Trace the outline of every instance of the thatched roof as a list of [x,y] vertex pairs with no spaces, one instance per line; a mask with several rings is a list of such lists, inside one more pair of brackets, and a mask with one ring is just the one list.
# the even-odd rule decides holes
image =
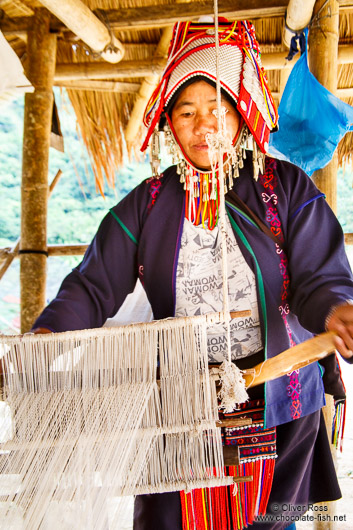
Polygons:
[[[82,0],[103,21],[124,46],[125,54],[122,62],[112,65],[88,51],[86,46],[56,18],[52,16],[52,26],[58,33],[57,66],[55,85],[66,86],[77,117],[80,132],[90,154],[98,185],[102,186],[105,174],[109,182],[113,182],[115,170],[124,161],[124,134],[141,84],[150,71],[160,71],[163,59],[156,57],[156,50],[164,28],[177,17],[181,17],[202,10],[212,13],[212,1],[192,2],[165,0]],[[219,0],[220,13],[225,12],[231,20],[249,15],[255,25],[258,39],[262,47],[263,56],[287,51],[282,42],[285,10],[289,0],[248,0],[235,3],[229,0]],[[36,8],[43,5],[35,0],[0,0],[0,7],[3,11],[0,26],[10,44],[20,58],[25,60],[26,48],[26,31]],[[339,27],[339,46],[353,45],[353,1],[342,0],[340,4]],[[338,65],[338,89],[348,88],[352,91],[342,94],[342,99],[352,105],[353,95],[353,51],[350,63]],[[348,133],[339,146],[339,161],[353,160],[353,133]],[[278,99],[281,89],[281,69],[267,70],[270,86]],[[92,63],[97,66],[93,74],[88,68],[77,68],[76,63]],[[141,127],[132,146],[139,146],[144,133]],[[87,90],[77,90],[84,82]],[[69,71],[64,65],[73,65]],[[134,9],[146,6],[145,10]],[[98,73],[99,67],[104,69]]]

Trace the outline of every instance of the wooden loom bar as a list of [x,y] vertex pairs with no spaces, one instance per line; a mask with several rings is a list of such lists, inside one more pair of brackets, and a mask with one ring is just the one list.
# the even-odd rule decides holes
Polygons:
[[[1,451],[14,451],[24,447],[28,448],[45,449],[58,445],[63,446],[68,446],[72,443],[69,441],[57,441],[53,440],[31,441],[24,442],[21,448],[18,441],[9,440],[8,442],[1,442]],[[203,428],[203,430],[208,430],[214,428],[221,428],[225,427],[230,428],[234,428],[252,425],[252,420],[247,418],[245,419],[229,419],[225,425],[223,422],[218,423],[207,421],[197,424],[197,428]],[[175,426],[165,429],[162,427],[151,427],[139,429],[139,433],[143,435],[150,434],[162,435],[165,434],[172,434],[184,432],[188,432],[191,428],[187,425],[180,426]],[[110,432],[98,438],[94,438],[93,436],[87,436],[81,437],[81,443],[89,445],[89,444],[109,441],[113,442],[119,439],[120,434]],[[126,436],[131,436],[131,432],[124,435]],[[0,377],[1,384],[3,376]]]
[[28,35],[28,66],[27,75],[30,81],[35,88],[34,92],[25,95],[23,151],[21,195],[21,235],[20,252],[27,252],[21,254],[20,278],[21,290],[21,332],[29,331],[35,319],[45,306],[46,274],[47,230],[46,228],[48,193],[48,166],[50,137],[53,102],[53,93],[52,88],[55,69],[56,47],[56,35],[49,32],[50,14],[46,9],[36,9],[32,28]]
[[[334,339],[336,332],[327,332],[316,336],[306,341],[286,350],[274,357],[266,360],[252,368],[243,370],[242,373],[246,388],[254,387],[287,374],[315,362],[323,359],[335,351]],[[219,367],[214,365],[210,365],[210,378],[215,381],[219,381]],[[226,427],[238,420],[227,418],[221,421],[221,425]],[[60,372],[50,372],[49,375],[55,379],[60,376]],[[4,376],[0,374],[0,386],[3,387],[6,380]],[[140,324],[134,324],[135,328],[147,325],[144,323]],[[77,376],[76,381],[78,385],[81,378]],[[14,337],[9,337],[9,342]]]
[[335,351],[333,339],[335,336],[335,332],[326,332],[284,351],[275,357],[268,359],[251,369],[245,370],[243,374],[247,388],[259,385],[287,374],[293,371],[326,357]]

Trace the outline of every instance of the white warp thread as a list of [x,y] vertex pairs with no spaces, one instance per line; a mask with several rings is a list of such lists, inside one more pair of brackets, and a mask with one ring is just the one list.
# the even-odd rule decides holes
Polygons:
[[[2,485],[1,510],[5,528],[11,528],[11,514],[15,509],[22,514],[25,528],[44,528],[47,515],[54,510],[58,518],[56,526],[64,525],[64,517],[69,510],[78,529],[120,528],[121,511],[116,508],[108,517],[106,508],[120,497],[138,493],[153,493],[232,484],[232,478],[224,476],[220,429],[216,425],[218,418],[216,390],[208,371],[206,322],[216,317],[204,317],[168,320],[129,326],[44,335],[29,335],[21,337],[0,337],[0,345],[9,350],[3,360],[5,379],[4,394],[13,414],[14,438],[0,446],[0,481]],[[157,384],[157,358],[160,362],[160,380]]]
[[217,121],[217,131],[214,133],[208,133],[205,138],[208,146],[208,153],[212,171],[212,180],[213,186],[211,198],[216,199],[215,193],[217,180],[217,167],[218,169],[219,191],[219,218],[221,241],[222,285],[223,301],[223,310],[226,317],[224,321],[226,325],[227,359],[222,363],[220,371],[221,389],[219,396],[221,400],[219,408],[229,413],[233,411],[239,403],[247,400],[248,396],[244,384],[239,388],[239,382],[242,378],[239,370],[232,362],[231,352],[230,321],[228,290],[228,277],[226,231],[225,189],[226,185],[224,175],[224,164],[223,162],[224,154],[227,153],[230,160],[236,159],[236,155],[231,136],[226,125],[226,110],[224,106],[221,106],[221,96],[219,64],[219,43],[218,20],[218,5],[217,0],[214,0],[215,32],[216,72],[217,76],[216,83],[217,107],[216,111]]

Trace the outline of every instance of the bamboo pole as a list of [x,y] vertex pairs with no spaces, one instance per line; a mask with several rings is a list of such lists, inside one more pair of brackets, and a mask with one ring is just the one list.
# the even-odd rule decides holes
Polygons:
[[[345,88],[337,89],[336,92],[336,96],[342,99],[353,97],[353,87],[349,87],[351,88]],[[281,92],[273,91],[271,93],[274,98],[276,98],[280,99],[282,96],[282,90]],[[282,74],[281,77],[280,82],[281,90],[282,88]],[[283,71],[286,72],[286,70]]]
[[345,244],[348,245],[353,245],[353,233],[346,233],[345,235],[344,233],[345,240]]
[[[73,245],[47,245],[48,257],[59,256],[77,256],[84,255],[88,247],[88,244],[77,244]],[[11,261],[19,257],[17,241],[13,247],[5,247],[0,249],[0,261],[6,262],[7,259],[11,259]],[[345,245],[353,245],[353,233],[344,233]],[[3,275],[0,268],[0,280]]]
[[34,93],[26,94],[25,99],[22,175],[21,198],[21,235],[20,252],[36,251],[33,253],[22,253],[20,271],[21,297],[21,331],[25,332],[30,329],[35,318],[39,315],[45,304],[47,234],[46,230],[48,191],[48,166],[53,97],[52,87],[55,69],[56,47],[56,35],[49,32],[50,14],[46,9],[36,9],[32,28],[28,35],[28,64],[27,75],[35,89]]
[[[143,81],[133,107],[129,121],[125,131],[125,140],[128,145],[132,143],[135,139],[143,120],[144,111],[149,100],[159,81],[159,75],[154,74],[146,77]],[[166,58],[170,42],[171,41],[173,28],[171,27],[166,27],[163,32],[154,56],[156,58]]]
[[[312,26],[309,37],[309,63],[311,72],[322,85],[335,94],[337,89],[338,42],[339,36],[339,6],[337,0],[317,0],[314,9],[314,16],[318,15],[319,21]],[[336,152],[331,162],[324,168],[314,172],[313,179],[318,188],[325,194],[328,203],[335,212],[337,208],[337,180],[338,160]]]
[[[20,236],[11,249],[7,249],[6,254],[5,262],[3,264],[0,269],[0,281],[4,275],[11,264],[13,260],[19,256],[20,242]],[[62,174],[62,170],[58,170],[58,171],[49,187],[49,197],[50,197],[54,189]],[[0,258],[1,260],[1,255]]]
[[103,59],[111,63],[117,63],[123,58],[124,52],[123,44],[113,35],[109,31],[102,21],[97,18],[89,8],[89,7],[80,0],[46,0],[40,0],[40,3],[50,11],[94,51],[99,52]]
[[115,65],[102,62],[76,63],[66,63],[58,64],[55,73],[55,82],[60,81],[69,80],[110,79],[119,79],[127,77],[131,78],[144,77],[153,74],[159,75],[163,70],[166,63],[165,59],[152,59],[147,60],[123,61]]
[[[309,38],[309,60],[310,70],[319,82],[334,94],[336,93],[337,87],[338,46],[339,34],[339,6],[337,0],[317,0],[314,9],[314,23],[310,31]],[[332,160],[327,166],[314,172],[313,179],[318,188],[325,194],[328,203],[335,212],[337,208],[337,181],[338,161],[337,150]],[[333,520],[335,511],[335,504],[330,502],[328,513],[332,522],[324,522],[316,521],[314,525],[316,530],[330,530],[334,528]],[[329,432],[332,427],[332,415],[329,405],[323,409],[326,420],[326,426]],[[328,503],[322,503],[324,506]]]
[[[66,86],[71,89],[70,82],[74,85],[79,81],[78,90],[81,83],[92,83],[92,89],[94,89],[94,80],[123,79],[127,77],[147,77],[151,75],[160,75],[166,64],[166,59],[156,56],[150,59],[140,60],[122,61],[116,65],[109,64],[105,62],[97,62],[65,63],[57,64],[54,80],[54,84],[58,86]],[[291,69],[299,58],[299,56],[294,57],[292,61],[288,62],[285,59],[289,52],[262,53],[262,64],[265,70],[277,70],[285,68]],[[353,64],[353,45],[343,45],[339,47],[338,58],[338,64]],[[114,85],[111,85],[112,81],[105,81],[105,84],[101,85],[97,84],[97,91],[101,86],[115,91]],[[132,83],[131,91],[137,91],[136,83]],[[125,88],[130,92],[130,87],[126,82],[121,88]],[[87,85],[87,90],[91,88]]]
[[65,87],[70,90],[99,91],[97,92],[128,93],[135,93],[139,92],[141,84],[139,83],[122,82],[114,81],[86,80],[79,80],[75,81],[54,81],[55,86]]

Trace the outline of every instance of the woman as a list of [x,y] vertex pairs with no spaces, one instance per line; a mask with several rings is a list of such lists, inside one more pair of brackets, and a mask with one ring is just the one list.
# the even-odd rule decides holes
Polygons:
[[[252,25],[246,22],[229,23],[223,19],[220,24],[222,115],[225,120],[222,141],[225,147],[224,170],[229,193],[226,198],[227,210],[228,289],[230,310],[251,309],[251,316],[248,320],[234,319],[231,323],[231,357],[241,368],[250,367],[326,329],[337,331],[336,346],[343,358],[352,359],[353,341],[353,308],[347,300],[353,298],[353,280],[344,250],[342,230],[322,195],[302,171],[290,164],[265,157],[270,130],[276,126],[276,113],[261,67],[258,45]],[[213,24],[176,24],[165,72],[146,112],[147,137],[144,148],[152,134],[152,164],[155,177],[142,183],[112,210],[103,221],[81,264],[65,279],[58,294],[35,322],[35,332],[59,331],[98,327],[115,314],[139,278],[143,284],[156,319],[222,310],[220,244],[218,221],[219,192],[218,167],[211,171],[210,145],[218,130],[214,37]],[[338,499],[340,494],[320,409],[324,404],[323,371],[315,364],[270,382],[249,396],[257,406],[264,401],[260,428],[251,435],[257,441],[248,445],[248,459],[258,462],[276,461],[272,477],[269,466],[256,494],[260,503],[265,485],[273,483],[268,503],[268,513],[274,517],[263,524],[255,520],[261,510],[245,513],[241,503],[246,504],[251,489],[244,489],[238,509],[226,489],[218,519],[208,504],[208,523],[215,528],[229,528],[254,523],[254,527],[279,529],[291,526],[290,514],[303,512],[310,503]],[[185,495],[177,493],[137,496],[135,507],[135,529],[185,529],[197,506],[197,495],[191,496],[192,511],[188,510]],[[164,131],[176,164],[158,176],[158,148],[156,140],[159,129]],[[219,362],[224,358],[225,330],[220,326],[211,330],[208,339],[209,362]],[[342,394],[335,358],[327,362],[324,379],[336,395]],[[239,443],[239,432],[225,433],[225,443]],[[253,154],[242,149],[251,135],[253,139]],[[240,512],[244,523],[236,523]],[[197,521],[196,528],[205,528]]]

